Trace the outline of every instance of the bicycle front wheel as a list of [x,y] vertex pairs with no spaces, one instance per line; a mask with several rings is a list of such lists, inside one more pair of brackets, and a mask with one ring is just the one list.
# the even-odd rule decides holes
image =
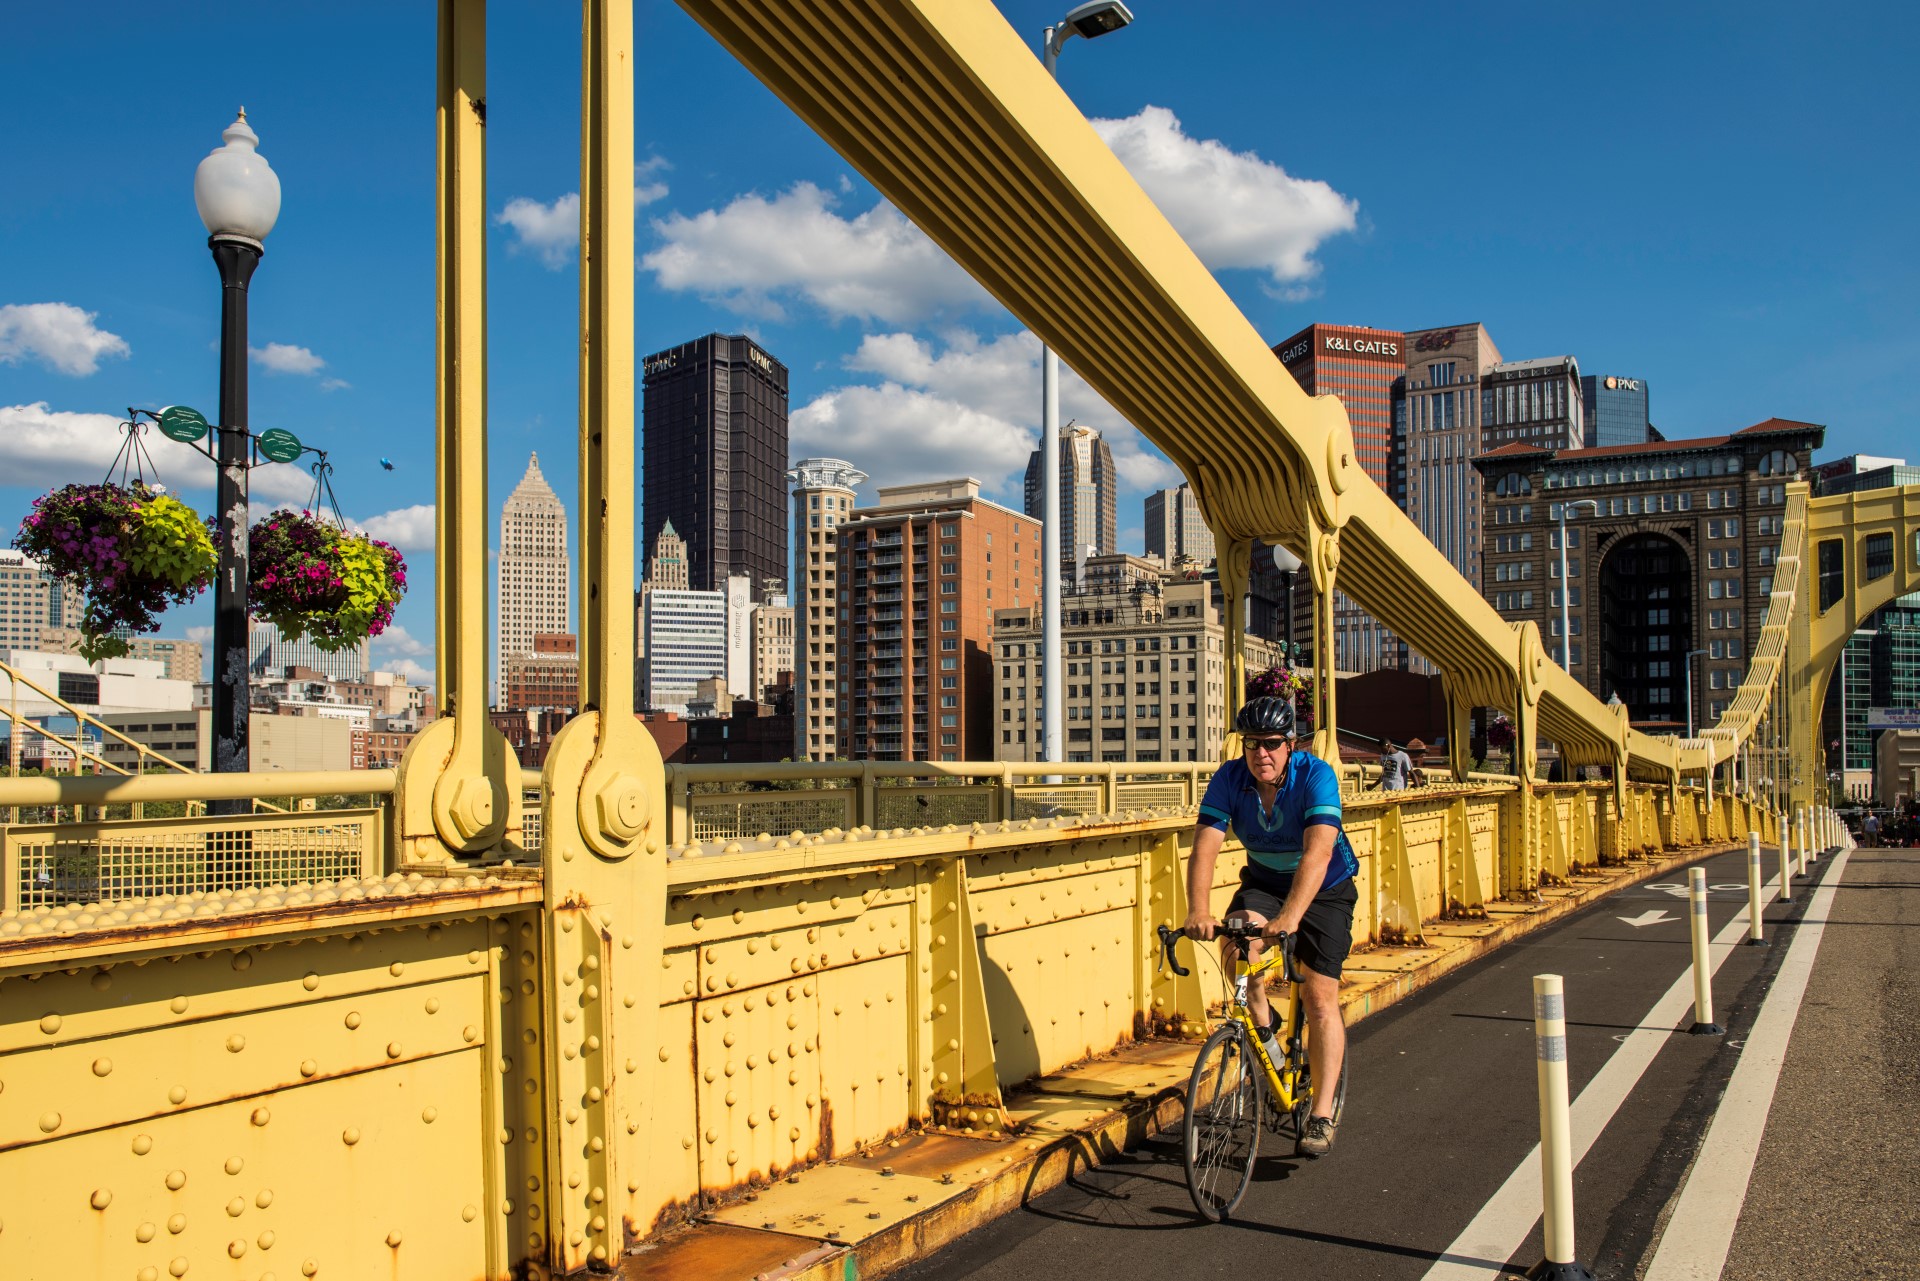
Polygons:
[[1200,1049],[1192,1073],[1187,1094],[1184,1145],[1185,1169],[1190,1194],[1197,1209],[1208,1221],[1226,1220],[1246,1194],[1257,1153],[1263,1089],[1260,1067],[1241,1025],[1229,1023],[1215,1030]]

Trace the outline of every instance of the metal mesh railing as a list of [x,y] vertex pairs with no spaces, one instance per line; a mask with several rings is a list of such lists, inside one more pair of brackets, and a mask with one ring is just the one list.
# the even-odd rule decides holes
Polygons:
[[230,819],[134,820],[0,828],[0,875],[4,875],[7,911],[76,902],[96,902],[374,876],[380,871],[380,810],[364,809],[296,815],[237,816]]
[[997,803],[1000,792],[996,786],[931,786],[916,788],[877,788],[875,800],[876,816],[873,826],[888,829],[994,822],[998,820]]
[[849,789],[821,789],[754,793],[727,793],[692,796],[689,801],[692,839],[697,842],[751,838],[763,833],[783,835],[796,831],[811,833],[853,826],[857,798]]
[[1014,818],[1023,819],[1092,814],[1102,809],[1102,787],[1097,784],[1079,785],[1042,785],[1015,787]]
[[1178,807],[1186,805],[1186,783],[1179,781],[1160,781],[1138,782],[1118,781],[1115,785],[1115,808],[1121,811],[1154,807]]

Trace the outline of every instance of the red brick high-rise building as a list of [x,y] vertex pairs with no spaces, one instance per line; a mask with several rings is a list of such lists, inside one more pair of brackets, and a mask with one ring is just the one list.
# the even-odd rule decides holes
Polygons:
[[879,489],[876,505],[855,509],[838,531],[838,598],[844,614],[838,635],[838,756],[855,759],[953,761],[994,759],[995,690],[992,629],[995,609],[1037,602],[1041,583],[1041,522],[979,497],[980,482],[969,478]]
[[[1400,331],[1314,323],[1272,349],[1308,395],[1337,395],[1347,411],[1357,458],[1373,482],[1390,493],[1394,442],[1393,409],[1396,383],[1407,374],[1406,338]],[[1335,592],[1335,657],[1337,669],[1356,673],[1403,664],[1405,647],[1346,596]],[[1297,635],[1288,639],[1300,644],[1310,638],[1311,628],[1300,624],[1311,619],[1309,576],[1295,575]]]

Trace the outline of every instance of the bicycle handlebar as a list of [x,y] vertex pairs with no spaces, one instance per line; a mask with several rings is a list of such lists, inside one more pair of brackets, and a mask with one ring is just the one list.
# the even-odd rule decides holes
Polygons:
[[[1177,940],[1190,937],[1184,929],[1174,929],[1161,924],[1158,929],[1164,961],[1178,976],[1187,977],[1191,972],[1179,963],[1174,950]],[[1264,926],[1251,924],[1239,925],[1224,922],[1216,927],[1216,936],[1242,942],[1265,938]],[[1282,954],[1283,972],[1288,983],[1299,983],[1301,978],[1294,965],[1295,935],[1283,933],[1271,938],[1279,944]]]

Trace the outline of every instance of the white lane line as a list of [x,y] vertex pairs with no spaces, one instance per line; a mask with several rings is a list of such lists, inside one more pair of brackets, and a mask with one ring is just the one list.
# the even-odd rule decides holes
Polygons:
[[1721,1276],[1743,1205],[1789,1043],[1849,852],[1842,850],[1814,894],[1744,1046],[1722,1102],[1717,1109],[1644,1281],[1714,1281]]
[[[1693,977],[1690,963],[1585,1087],[1572,1106],[1573,1159],[1576,1167],[1671,1036],[1685,1034],[1678,1025],[1693,1006]],[[1484,1281],[1490,1273],[1497,1274],[1522,1245],[1541,1216],[1542,1192],[1539,1148],[1537,1144],[1424,1277],[1424,1281]],[[1747,914],[1743,909],[1727,924],[1709,945],[1709,966],[1714,972],[1747,934]],[[1763,892],[1763,909],[1776,896],[1774,887]]]

